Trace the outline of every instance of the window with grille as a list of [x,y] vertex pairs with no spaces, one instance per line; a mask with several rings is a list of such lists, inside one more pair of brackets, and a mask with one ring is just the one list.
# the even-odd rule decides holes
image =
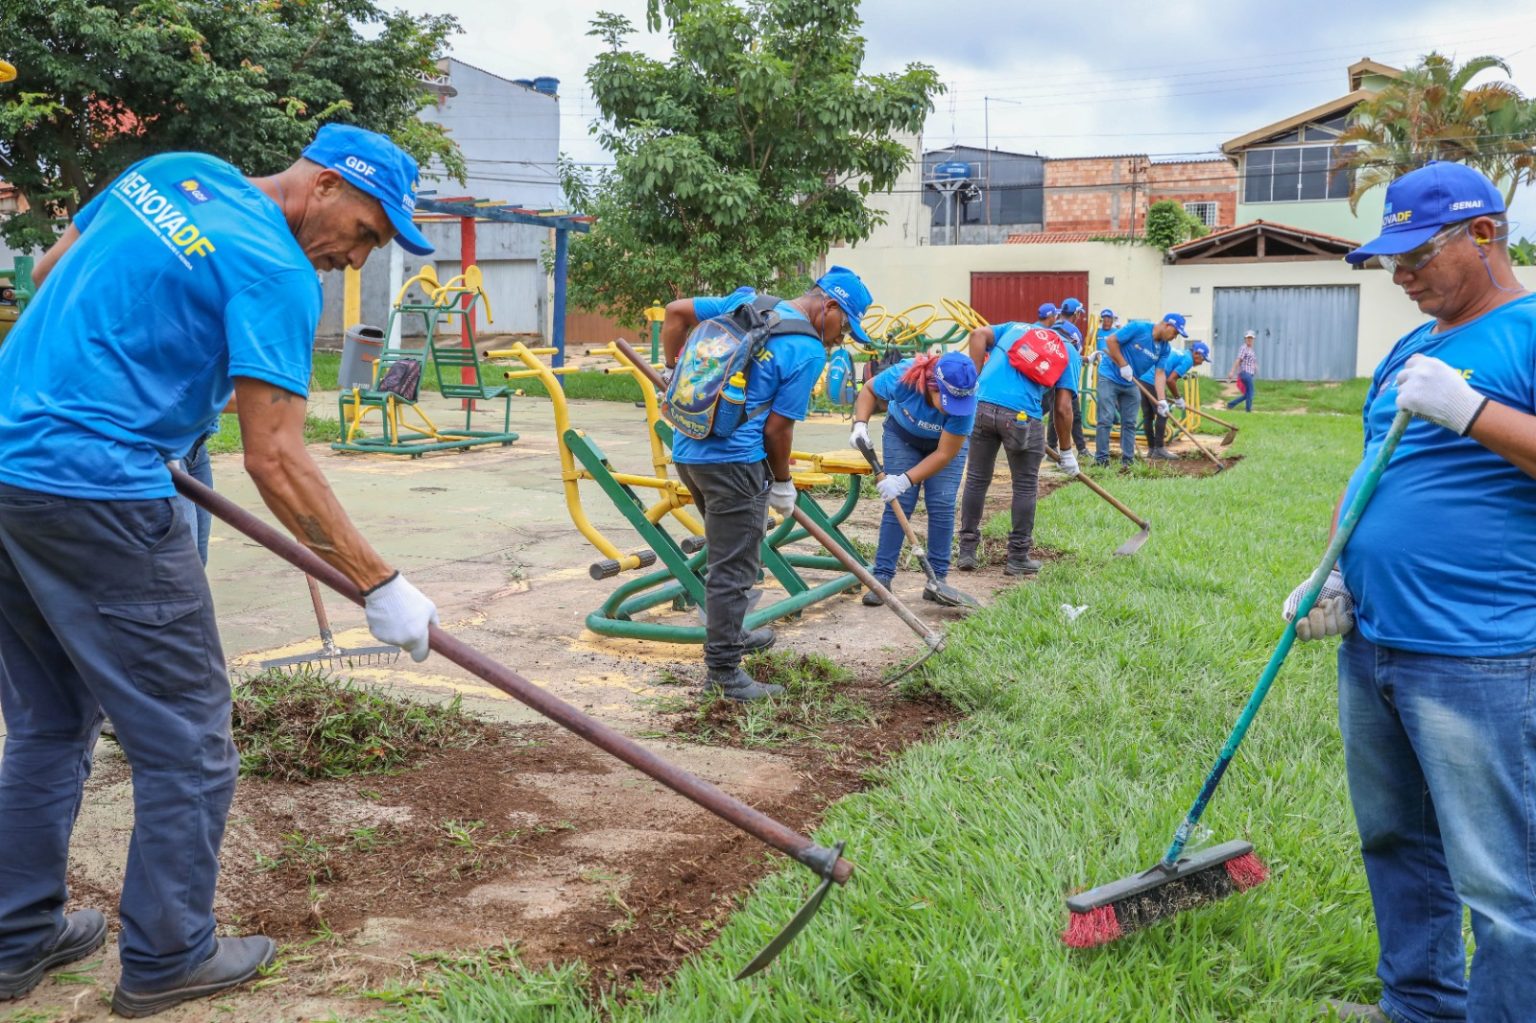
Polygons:
[[1313,123],[1268,141],[1266,145],[1250,149],[1244,153],[1243,194],[1245,203],[1284,202],[1347,199],[1352,187],[1352,172],[1342,166],[1356,150],[1354,146],[1337,144],[1336,139],[1346,126],[1348,117],[1342,115],[1329,121]]
[[1185,210],[1197,218],[1206,228],[1214,228],[1217,222],[1218,214],[1218,203],[1213,201],[1197,201],[1183,203]]

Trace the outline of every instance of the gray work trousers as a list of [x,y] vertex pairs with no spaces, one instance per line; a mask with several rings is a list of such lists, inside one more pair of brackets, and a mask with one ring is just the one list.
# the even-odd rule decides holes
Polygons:
[[744,624],[751,590],[758,582],[771,477],[766,462],[747,463],[677,464],[678,476],[689,489],[704,522],[707,551],[705,664],[712,671],[732,671],[739,666],[744,648]]
[[961,549],[973,551],[979,546],[986,495],[992,480],[999,447],[1005,452],[1011,475],[1011,526],[1007,548],[1008,558],[1016,561],[1026,558],[1032,545],[1038,490],[1038,477],[1046,446],[1044,423],[1036,417],[1021,422],[1014,411],[988,402],[980,402],[977,408],[962,494],[959,540]]
[[239,764],[230,733],[231,694],[207,582],[188,520],[177,498],[117,501],[79,500],[0,485],[0,705],[7,733],[0,763],[0,969],[17,968],[56,937],[65,920],[67,850],[105,711],[133,772],[134,827],[120,901],[122,982],[132,990],[152,990],[176,985],[214,952],[213,900],[221,845]]

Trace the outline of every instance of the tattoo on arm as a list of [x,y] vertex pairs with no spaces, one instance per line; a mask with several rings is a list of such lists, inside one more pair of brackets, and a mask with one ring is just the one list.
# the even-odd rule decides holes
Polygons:
[[335,551],[334,542],[317,517],[309,515],[299,515],[296,521],[304,535],[307,544],[313,551]]
[[269,403],[273,405],[280,404],[288,404],[298,396],[290,392],[282,389],[274,388],[269,399]]

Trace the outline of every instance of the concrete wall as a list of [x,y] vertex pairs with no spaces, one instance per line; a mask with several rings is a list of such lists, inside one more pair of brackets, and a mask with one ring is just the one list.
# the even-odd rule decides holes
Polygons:
[[1217,207],[1217,217],[1212,229],[1217,230],[1233,226],[1237,223],[1238,176],[1235,167],[1229,160],[1213,160],[1154,162],[1149,169],[1149,203],[1170,200],[1183,204],[1189,202],[1215,202]]
[[856,270],[870,288],[874,301],[894,311],[922,302],[938,303],[942,297],[969,300],[971,271],[1088,271],[1089,293],[1081,297],[1096,311],[1108,305],[1124,318],[1160,315],[1162,254],[1148,247],[1089,242],[1070,244],[891,247],[862,246],[833,249],[828,259]]
[[887,220],[872,232],[871,237],[861,244],[872,247],[928,245],[933,221],[933,209],[924,202],[922,146],[922,135],[896,135],[907,146],[911,155],[908,163],[890,192],[872,193],[867,199],[867,205],[884,213]]
[[[1214,288],[1221,287],[1268,287],[1306,285],[1356,285],[1360,293],[1356,376],[1370,376],[1398,339],[1428,320],[1391,280],[1391,275],[1380,269],[1355,270],[1343,261],[1320,260],[1272,263],[1176,264],[1162,267],[1162,293],[1158,307],[1185,313],[1191,338],[1211,339]],[[1516,268],[1516,275],[1527,289],[1536,289],[1536,267]],[[1219,366],[1216,371],[1223,374],[1228,366]],[[1261,375],[1264,356],[1260,351]]]
[[424,170],[424,189],[435,189],[441,194],[468,195],[531,208],[554,208],[560,206],[561,196],[556,170],[560,133],[559,100],[450,57],[439,64],[457,94],[421,111],[420,118],[443,125],[464,154],[468,176],[464,184],[443,177],[438,163]]
[[1229,160],[1153,162],[1143,154],[1098,157],[1053,159],[1046,164],[1045,231],[1092,231],[1110,234],[1141,232],[1149,204],[1166,199],[1179,202],[1206,201],[1218,203],[1217,228],[1235,224],[1238,175]]
[[[476,334],[505,333],[534,333],[547,336],[547,279],[539,260],[545,245],[550,243],[550,231],[532,226],[482,223],[476,224],[477,262],[485,276],[485,288],[495,319],[488,324],[482,314],[477,314]],[[435,263],[440,282],[460,273],[460,232],[458,222],[432,221],[421,224],[425,235],[437,250],[431,257],[417,257],[405,252],[405,279],[411,278],[424,263]],[[384,327],[394,295],[389,292],[389,250],[378,250],[362,270],[362,322]],[[343,273],[335,272],[322,275],[325,300],[318,337],[335,343],[347,325],[342,324]],[[420,334],[422,318],[414,315],[406,320],[403,327],[408,335]]]
[[1260,219],[1273,223],[1302,228],[1359,242],[1373,238],[1379,233],[1385,201],[1385,187],[1377,187],[1366,193],[1360,201],[1358,214],[1352,214],[1346,200],[1327,200],[1257,203],[1238,203],[1237,223],[1246,223]]

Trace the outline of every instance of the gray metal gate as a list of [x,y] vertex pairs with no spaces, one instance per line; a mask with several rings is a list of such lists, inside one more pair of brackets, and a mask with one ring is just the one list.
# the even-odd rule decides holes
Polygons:
[[1355,378],[1359,311],[1358,285],[1323,286],[1216,287],[1213,294],[1213,357],[1215,374],[1223,376],[1232,365],[1247,329],[1255,330],[1260,379],[1339,380]]

